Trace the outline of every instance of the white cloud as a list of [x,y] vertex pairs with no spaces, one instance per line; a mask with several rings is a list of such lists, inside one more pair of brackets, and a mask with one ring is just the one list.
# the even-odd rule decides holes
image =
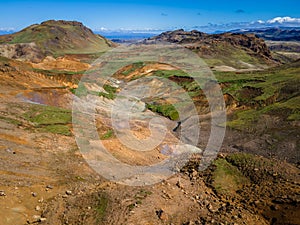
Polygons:
[[299,23],[300,25],[300,18],[292,18],[287,16],[285,17],[277,17],[267,21],[267,23],[271,24],[276,23],[281,23],[279,24],[286,23]]
[[214,32],[218,30],[221,31],[242,30],[261,28],[265,28],[278,27],[278,26],[283,27],[300,27],[300,18],[294,18],[287,16],[285,17],[276,17],[272,19],[264,21],[265,20],[260,20],[249,22],[242,22],[223,24],[210,24],[207,26],[202,26],[196,27],[199,29],[205,32]]
[[99,32],[106,32],[110,31],[110,29],[103,27],[98,28],[94,29],[94,31]]
[[0,31],[14,31],[15,29],[11,27],[7,28],[8,27],[0,27]]
[[[257,23],[262,24],[266,22],[262,20],[258,20]],[[254,23],[253,21],[252,23]]]

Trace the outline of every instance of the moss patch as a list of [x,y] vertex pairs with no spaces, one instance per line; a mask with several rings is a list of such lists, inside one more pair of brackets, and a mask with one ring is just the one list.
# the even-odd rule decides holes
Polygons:
[[241,188],[244,184],[248,183],[248,179],[234,166],[229,163],[224,159],[217,159],[213,165],[217,167],[213,173],[213,178],[212,176],[213,181],[212,184],[217,193],[224,194],[229,194],[234,193]]
[[106,210],[107,210],[109,200],[107,196],[103,195],[102,195],[100,196],[99,196],[97,200],[97,204],[95,208],[97,215],[97,222],[100,223],[104,220],[106,214]]
[[22,122],[18,120],[12,118],[1,116],[0,115],[0,120],[10,123],[16,125],[22,125]]
[[104,89],[107,93],[101,92],[100,91],[99,96],[102,96],[108,99],[115,99],[116,95],[117,88],[113,87],[109,85],[105,84],[103,87]]
[[114,131],[113,130],[109,130],[99,138],[102,140],[110,139],[110,138],[114,137]]
[[154,112],[156,112],[166,117],[167,117],[172,120],[178,120],[179,118],[179,114],[173,105],[167,104],[169,105],[160,105],[150,104],[146,104],[146,107],[150,110]]
[[63,109],[55,107],[49,106],[35,105],[31,107],[29,111],[23,114],[23,117],[27,120],[33,123],[34,127],[41,131],[54,133],[59,134],[67,135],[71,135],[71,133],[69,129],[68,124],[70,124],[72,119],[71,112],[70,110]]
[[259,183],[264,182],[270,179],[273,179],[273,174],[278,173],[280,169],[282,173],[283,172],[285,171],[283,169],[278,167],[275,163],[268,159],[257,156],[251,154],[241,153],[236,153],[230,155],[226,157],[226,160],[231,164],[237,167],[244,175],[244,176],[248,177],[255,183]]
[[69,127],[65,125],[49,125],[44,127],[43,127],[38,130],[40,130],[44,132],[48,132],[52,133],[59,134],[67,136],[70,136],[71,134]]

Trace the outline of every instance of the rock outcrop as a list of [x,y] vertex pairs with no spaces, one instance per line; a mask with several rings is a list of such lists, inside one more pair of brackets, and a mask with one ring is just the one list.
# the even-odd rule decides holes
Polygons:
[[[147,39],[144,43],[167,42],[185,45],[189,48],[194,50],[195,49],[200,51],[201,55],[218,55],[218,50],[222,50],[223,46],[229,45],[245,51],[253,56],[263,57],[268,60],[273,60],[269,49],[264,40],[259,38],[252,34],[241,34],[231,33],[215,34],[211,35],[194,30],[192,31],[185,31],[182,29],[178,30],[165,32],[155,37]],[[213,48],[213,51],[209,50]]]

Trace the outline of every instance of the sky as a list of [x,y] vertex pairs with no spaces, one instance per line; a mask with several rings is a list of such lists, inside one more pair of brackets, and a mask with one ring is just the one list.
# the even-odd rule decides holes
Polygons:
[[114,1],[104,0],[60,0],[62,1],[55,0],[51,1],[47,0],[42,1],[32,0],[16,0],[6,1],[0,0],[1,11],[0,16],[0,29],[10,29],[19,30],[33,24],[42,22],[46,20],[53,19],[74,20],[82,22],[87,26],[94,30],[107,29],[126,29],[130,30],[135,29],[159,29],[164,30],[169,29],[186,28],[196,26],[203,26],[209,24],[219,24],[235,22],[248,22],[260,20],[266,21],[275,17],[289,16],[295,18],[300,18],[300,0],[287,0],[283,1],[269,0],[252,1],[234,0],[180,0],[118,0]]

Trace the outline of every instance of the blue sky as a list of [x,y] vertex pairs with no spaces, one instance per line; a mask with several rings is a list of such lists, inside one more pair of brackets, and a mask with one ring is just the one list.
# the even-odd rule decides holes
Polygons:
[[0,28],[13,28],[18,30],[34,23],[39,23],[46,20],[53,19],[75,20],[80,21],[89,27],[95,30],[100,28],[117,29],[123,28],[126,29],[159,29],[182,28],[196,26],[202,26],[210,23],[217,24],[235,22],[247,22],[261,20],[268,20],[278,16],[287,16],[300,18],[300,0],[291,0],[279,1],[273,0],[257,1],[253,0],[249,1],[237,0],[205,0],[207,1],[197,0],[193,1],[189,0],[139,0],[119,0],[115,1],[101,0],[103,1],[89,0],[84,1],[68,0],[55,1],[18,0],[4,1],[0,0],[1,11],[0,16]]

